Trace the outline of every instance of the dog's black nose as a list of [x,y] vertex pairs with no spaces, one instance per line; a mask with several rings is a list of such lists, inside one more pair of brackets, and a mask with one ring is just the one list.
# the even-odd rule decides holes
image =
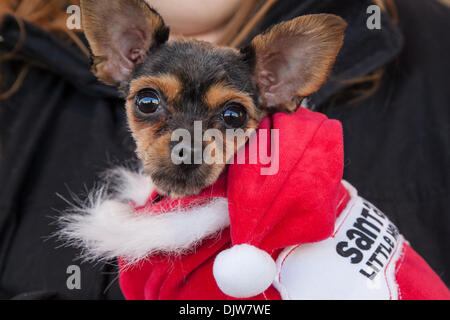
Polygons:
[[171,155],[172,161],[175,165],[179,166],[184,169],[189,170],[195,169],[201,165],[203,161],[202,154],[202,148],[195,147],[191,144],[172,142],[171,145]]

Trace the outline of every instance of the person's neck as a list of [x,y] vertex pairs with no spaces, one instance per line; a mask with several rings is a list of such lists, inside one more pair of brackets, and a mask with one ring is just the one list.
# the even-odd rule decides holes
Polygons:
[[157,10],[171,30],[172,38],[190,38],[207,41],[214,43],[218,43],[225,34],[227,29],[228,23],[242,7],[242,0],[229,0],[225,1],[213,0],[146,0],[146,2]]
[[187,39],[192,39],[210,42],[211,43],[217,44],[224,35],[226,31],[227,24],[228,20],[227,22],[211,30],[206,31],[208,32],[203,32],[195,34],[175,34],[175,33],[171,35],[171,39],[178,39],[182,38]]

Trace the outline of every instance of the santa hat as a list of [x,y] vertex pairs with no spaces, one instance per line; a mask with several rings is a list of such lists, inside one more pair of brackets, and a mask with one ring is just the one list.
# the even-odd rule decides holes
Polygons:
[[[257,139],[252,139],[250,143],[238,152],[236,160],[245,155],[246,165],[230,165],[228,176],[228,196],[232,247],[219,253],[214,262],[213,273],[218,286],[225,294],[237,298],[246,298],[255,296],[265,291],[275,281],[276,265],[274,261],[279,249],[298,244],[320,241],[330,236],[333,232],[337,212],[338,202],[346,192],[341,183],[343,168],[343,151],[342,128],[338,121],[328,119],[323,115],[300,108],[294,115],[278,113],[271,118],[264,119],[257,133]],[[249,160],[249,150],[257,150],[263,138],[269,147],[273,146],[271,163],[264,165],[260,163],[252,165]],[[272,167],[273,174],[263,175],[261,169]],[[277,150],[284,150],[282,154],[277,154]],[[279,141],[273,141],[277,136]]]

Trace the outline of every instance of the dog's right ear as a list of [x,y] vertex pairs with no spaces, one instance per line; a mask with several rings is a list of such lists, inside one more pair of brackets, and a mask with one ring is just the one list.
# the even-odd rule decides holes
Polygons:
[[112,85],[117,85],[129,78],[138,64],[142,63],[151,47],[166,42],[169,36],[169,29],[159,14],[142,0],[81,0],[83,28],[93,54],[93,72],[102,82]]

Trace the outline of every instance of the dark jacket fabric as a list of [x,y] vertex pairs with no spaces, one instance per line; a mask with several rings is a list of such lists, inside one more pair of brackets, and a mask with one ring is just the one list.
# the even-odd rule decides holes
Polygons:
[[[450,284],[450,212],[447,206],[450,200],[450,146],[449,142],[450,70],[449,51],[450,9],[430,0],[395,0],[399,13],[398,26],[382,14],[381,30],[371,30],[366,27],[368,0],[315,0],[294,1],[280,0],[270,11],[255,33],[275,23],[308,13],[336,13],[349,23],[343,48],[339,55],[332,75],[326,85],[308,100],[308,106],[342,122],[344,129],[345,166],[344,178],[357,187],[361,195],[376,205],[393,220],[418,253],[422,255],[446,283]],[[37,299],[121,299],[122,295],[118,286],[116,261],[97,263],[80,263],[78,250],[62,246],[52,235],[57,229],[56,220],[62,210],[92,189],[104,170],[113,166],[135,163],[134,144],[128,131],[123,104],[115,89],[98,83],[89,70],[89,60],[78,49],[27,23],[25,41],[16,54],[17,62],[2,63],[2,74],[13,81],[24,59],[32,65],[19,91],[9,99],[0,102],[0,183],[0,298]],[[371,97],[355,105],[340,101],[331,108],[328,102],[345,84],[345,80],[365,75],[383,66],[385,71],[380,89]],[[0,54],[12,51],[20,36],[19,27],[13,18],[6,17],[0,27]],[[67,282],[71,280],[71,265],[80,266],[81,289],[69,289]]]

